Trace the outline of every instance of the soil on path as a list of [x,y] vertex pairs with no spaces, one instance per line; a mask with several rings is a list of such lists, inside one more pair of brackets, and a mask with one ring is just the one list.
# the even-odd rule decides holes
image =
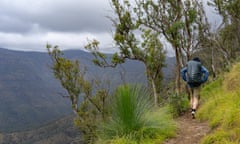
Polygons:
[[178,129],[177,132],[176,137],[170,139],[165,141],[164,144],[199,144],[202,138],[210,132],[210,128],[207,122],[201,122],[197,119],[192,119],[191,114],[187,113],[177,119],[177,125]]

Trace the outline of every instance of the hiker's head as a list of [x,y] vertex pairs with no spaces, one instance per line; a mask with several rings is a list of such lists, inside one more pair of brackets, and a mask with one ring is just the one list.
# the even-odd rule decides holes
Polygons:
[[198,57],[194,57],[193,60],[194,61],[201,62],[199,58]]

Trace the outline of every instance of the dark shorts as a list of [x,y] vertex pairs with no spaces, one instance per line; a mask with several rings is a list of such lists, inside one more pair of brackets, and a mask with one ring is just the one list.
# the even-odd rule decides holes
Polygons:
[[189,88],[195,88],[200,86],[202,84],[200,83],[189,83],[187,84],[191,87]]

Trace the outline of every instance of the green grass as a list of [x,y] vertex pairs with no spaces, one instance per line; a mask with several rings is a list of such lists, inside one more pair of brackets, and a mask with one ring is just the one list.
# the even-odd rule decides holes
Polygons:
[[201,93],[202,98],[201,99],[202,104],[198,112],[198,117],[202,120],[207,120],[212,128],[212,132],[202,139],[201,144],[240,144],[240,64],[236,64],[229,73],[226,73],[223,78],[217,80],[209,84],[204,87]]
[[179,95],[175,94],[171,94],[168,99],[168,103],[170,107],[170,110],[173,115],[175,118],[180,116],[186,112],[188,109],[189,111],[189,101],[186,95],[182,93],[182,94]]
[[112,103],[112,116],[109,121],[106,122],[100,126],[98,131],[99,139],[97,143],[102,144],[147,144],[160,143],[166,138],[174,136],[175,132],[176,126],[170,113],[169,107],[161,108],[162,109],[157,108],[153,108],[153,104],[150,98],[150,95],[148,91],[142,87],[136,86],[125,85],[120,87],[117,89],[114,101]]

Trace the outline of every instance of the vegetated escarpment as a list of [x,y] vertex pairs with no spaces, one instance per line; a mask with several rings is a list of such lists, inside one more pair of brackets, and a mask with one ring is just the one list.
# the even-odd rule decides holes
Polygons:
[[[1,132],[12,132],[17,131],[30,130],[46,124],[47,123],[65,116],[71,114],[72,112],[69,100],[63,97],[58,93],[66,94],[59,82],[55,79],[50,67],[50,59],[47,53],[14,51],[5,49],[0,49],[0,128]],[[110,80],[112,88],[124,82],[129,82],[146,83],[147,81],[144,72],[144,65],[136,61],[126,61],[128,62],[114,69],[110,68],[103,69],[96,66],[91,62],[92,58],[93,58],[91,54],[80,50],[70,50],[68,51],[64,51],[65,56],[71,59],[78,59],[82,67],[87,67],[87,72],[86,77],[91,78],[99,78],[107,80]],[[167,58],[167,64],[171,67],[164,70],[168,74],[164,77],[169,78],[171,74],[169,71],[174,65],[174,58]]]

